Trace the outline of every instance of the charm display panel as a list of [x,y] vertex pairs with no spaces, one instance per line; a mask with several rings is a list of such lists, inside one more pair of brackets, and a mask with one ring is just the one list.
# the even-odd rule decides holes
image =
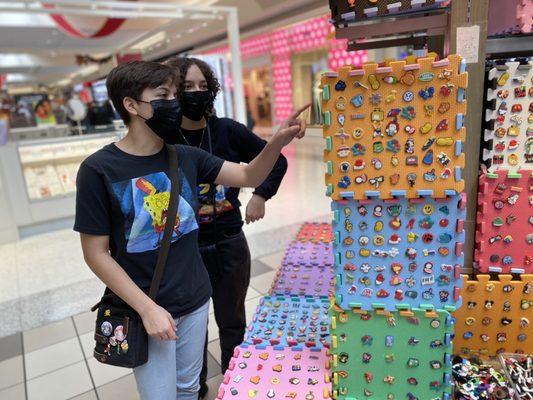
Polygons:
[[304,266],[324,268],[333,266],[332,244],[319,242],[315,243],[311,242],[291,242],[286,250],[282,261],[282,265]]
[[334,398],[342,400],[368,400],[403,399],[416,400],[451,399],[451,356],[453,328],[453,320],[447,311],[439,311],[415,309],[392,313],[380,310],[367,312],[359,310],[344,311],[336,307],[332,311],[332,361]]
[[479,272],[518,273],[533,273],[533,186],[532,171],[526,170],[521,170],[516,173],[500,170],[493,173],[485,173],[480,176],[479,184],[475,259]]
[[325,152],[327,194],[334,200],[375,198],[388,199],[398,196],[413,198],[424,196],[440,198],[463,191],[464,187],[462,172],[464,165],[463,146],[466,132],[463,123],[467,107],[465,94],[467,85],[466,63],[461,57],[451,55],[446,59],[436,61],[432,58],[419,58],[416,64],[407,65],[404,61],[396,61],[385,67],[380,67],[376,64],[365,64],[362,69],[341,68],[337,73],[327,73],[322,76],[323,97]]
[[328,312],[330,305],[329,299],[325,298],[320,299],[299,297],[279,296],[273,297],[267,296],[262,298],[251,323],[248,327],[245,337],[245,343],[254,344],[262,344],[315,348],[329,347],[330,342],[329,327],[330,323]]
[[331,243],[333,239],[332,229],[330,224],[324,223],[304,223],[297,234],[296,241],[300,242],[327,243]]
[[311,349],[299,350],[292,348],[241,345],[235,349],[234,355],[224,376],[223,381],[218,393],[217,400],[236,400],[251,399],[266,400],[270,399],[279,400],[293,399],[298,400],[322,400],[331,398],[329,360],[326,350]]
[[468,276],[463,276],[464,281],[462,294],[463,298],[463,306],[452,314],[456,320],[455,326],[454,353],[469,356],[479,355],[486,356],[494,356],[499,352],[530,353],[533,348],[533,332],[531,323],[533,322],[533,275],[523,273],[518,280],[513,280],[512,275],[499,275],[497,280],[490,280],[490,275],[477,275],[477,280],[468,280]]
[[276,275],[270,291],[270,295],[286,295],[327,297],[331,294],[333,287],[333,263],[332,244],[319,242],[318,243],[308,242],[292,242],[287,249],[281,266]]
[[324,267],[292,265],[282,265],[278,271],[270,290],[270,295],[292,295],[301,296],[324,297],[329,297],[332,293],[334,284],[333,279],[334,275],[333,266]]
[[337,27],[341,27],[349,22],[361,20],[378,16],[383,16],[427,10],[435,8],[443,7],[449,4],[451,0],[379,0],[375,1],[367,0],[330,0],[329,3],[333,21]]
[[494,66],[488,73],[488,81],[487,98],[488,104],[485,116],[487,123],[485,124],[483,157],[485,165],[492,171],[501,169],[513,171],[520,169],[533,169],[533,60],[523,65],[518,62],[508,62],[503,65]]
[[374,200],[333,202],[334,219],[333,226],[335,237],[335,302],[344,309],[359,308],[366,310],[377,308],[392,310],[429,304],[452,311],[461,304],[460,289],[461,284],[460,269],[463,265],[464,220],[466,216],[466,203],[464,193],[445,199],[422,198],[410,200],[403,198],[388,201]]

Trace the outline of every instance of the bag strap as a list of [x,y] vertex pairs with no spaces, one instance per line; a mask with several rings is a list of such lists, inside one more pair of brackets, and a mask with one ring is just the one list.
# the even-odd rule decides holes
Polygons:
[[[212,243],[218,243],[217,220],[217,206],[216,201],[217,187],[215,184],[214,190],[211,190],[212,194],[213,216],[213,222],[214,228],[212,229],[214,242]],[[212,143],[212,139],[211,134],[209,123],[210,123],[209,118],[206,122],[206,127],[208,136],[209,154],[213,155]],[[210,183],[211,187],[215,183]]]
[[154,302],[158,292],[165,267],[170,247],[179,205],[182,179],[179,171],[177,150],[175,146],[166,144],[169,160],[169,171],[171,186],[170,196],[163,238],[161,243],[154,273],[149,292],[149,296]]

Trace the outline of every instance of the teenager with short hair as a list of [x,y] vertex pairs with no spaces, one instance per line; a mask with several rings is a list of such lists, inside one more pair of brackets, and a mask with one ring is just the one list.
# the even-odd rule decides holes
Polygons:
[[128,133],[122,140],[106,146],[86,159],[80,167],[77,182],[76,217],[74,229],[80,233],[84,257],[91,270],[105,283],[108,289],[122,299],[140,315],[149,337],[149,356],[148,363],[133,369],[142,400],[192,400],[198,397],[199,381],[208,315],[208,306],[212,291],[208,276],[198,249],[198,224],[196,218],[197,202],[195,190],[198,182],[213,182],[231,187],[256,186],[265,180],[279,156],[281,149],[295,138],[302,138],[305,133],[305,123],[295,116],[284,124],[260,154],[246,166],[225,161],[202,150],[186,146],[176,145],[182,182],[178,215],[166,266],[157,297],[153,302],[147,294],[151,282],[164,227],[170,187],[168,158],[165,141],[177,133],[180,118],[179,105],[176,99],[175,74],[170,67],[152,62],[137,61],[115,67],[108,76],[107,85],[109,96],[128,128]]

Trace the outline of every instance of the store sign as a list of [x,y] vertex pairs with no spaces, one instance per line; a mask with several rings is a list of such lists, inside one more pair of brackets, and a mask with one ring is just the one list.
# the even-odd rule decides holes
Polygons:
[[126,63],[133,61],[141,61],[142,59],[142,54],[140,53],[129,53],[127,54],[117,54],[116,56],[117,64],[121,64]]

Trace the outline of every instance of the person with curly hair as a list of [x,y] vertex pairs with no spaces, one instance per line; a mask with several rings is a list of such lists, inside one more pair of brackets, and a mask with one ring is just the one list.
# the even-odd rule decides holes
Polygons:
[[[227,369],[235,347],[242,343],[246,327],[245,300],[250,280],[251,260],[246,238],[242,230],[243,220],[240,210],[239,189],[220,185],[216,186],[201,184],[198,188],[198,196],[202,205],[199,212],[200,229],[199,236],[200,251],[209,274],[213,290],[212,296],[216,321],[218,325],[221,351],[221,367],[223,375]],[[228,118],[218,118],[214,111],[214,101],[221,88],[220,84],[210,66],[205,62],[196,58],[175,57],[164,62],[177,72],[177,90],[183,113],[183,118],[177,142],[209,151],[214,155],[228,161],[239,163],[249,163],[262,151],[267,142],[256,135],[244,125]],[[263,218],[265,214],[265,203],[276,194],[287,169],[287,159],[281,154],[272,171],[264,182],[256,188],[246,207],[245,220],[247,224],[255,222]],[[208,390],[206,382],[207,374],[207,343],[204,352],[204,365],[200,379],[201,385],[200,398],[204,397]]]

